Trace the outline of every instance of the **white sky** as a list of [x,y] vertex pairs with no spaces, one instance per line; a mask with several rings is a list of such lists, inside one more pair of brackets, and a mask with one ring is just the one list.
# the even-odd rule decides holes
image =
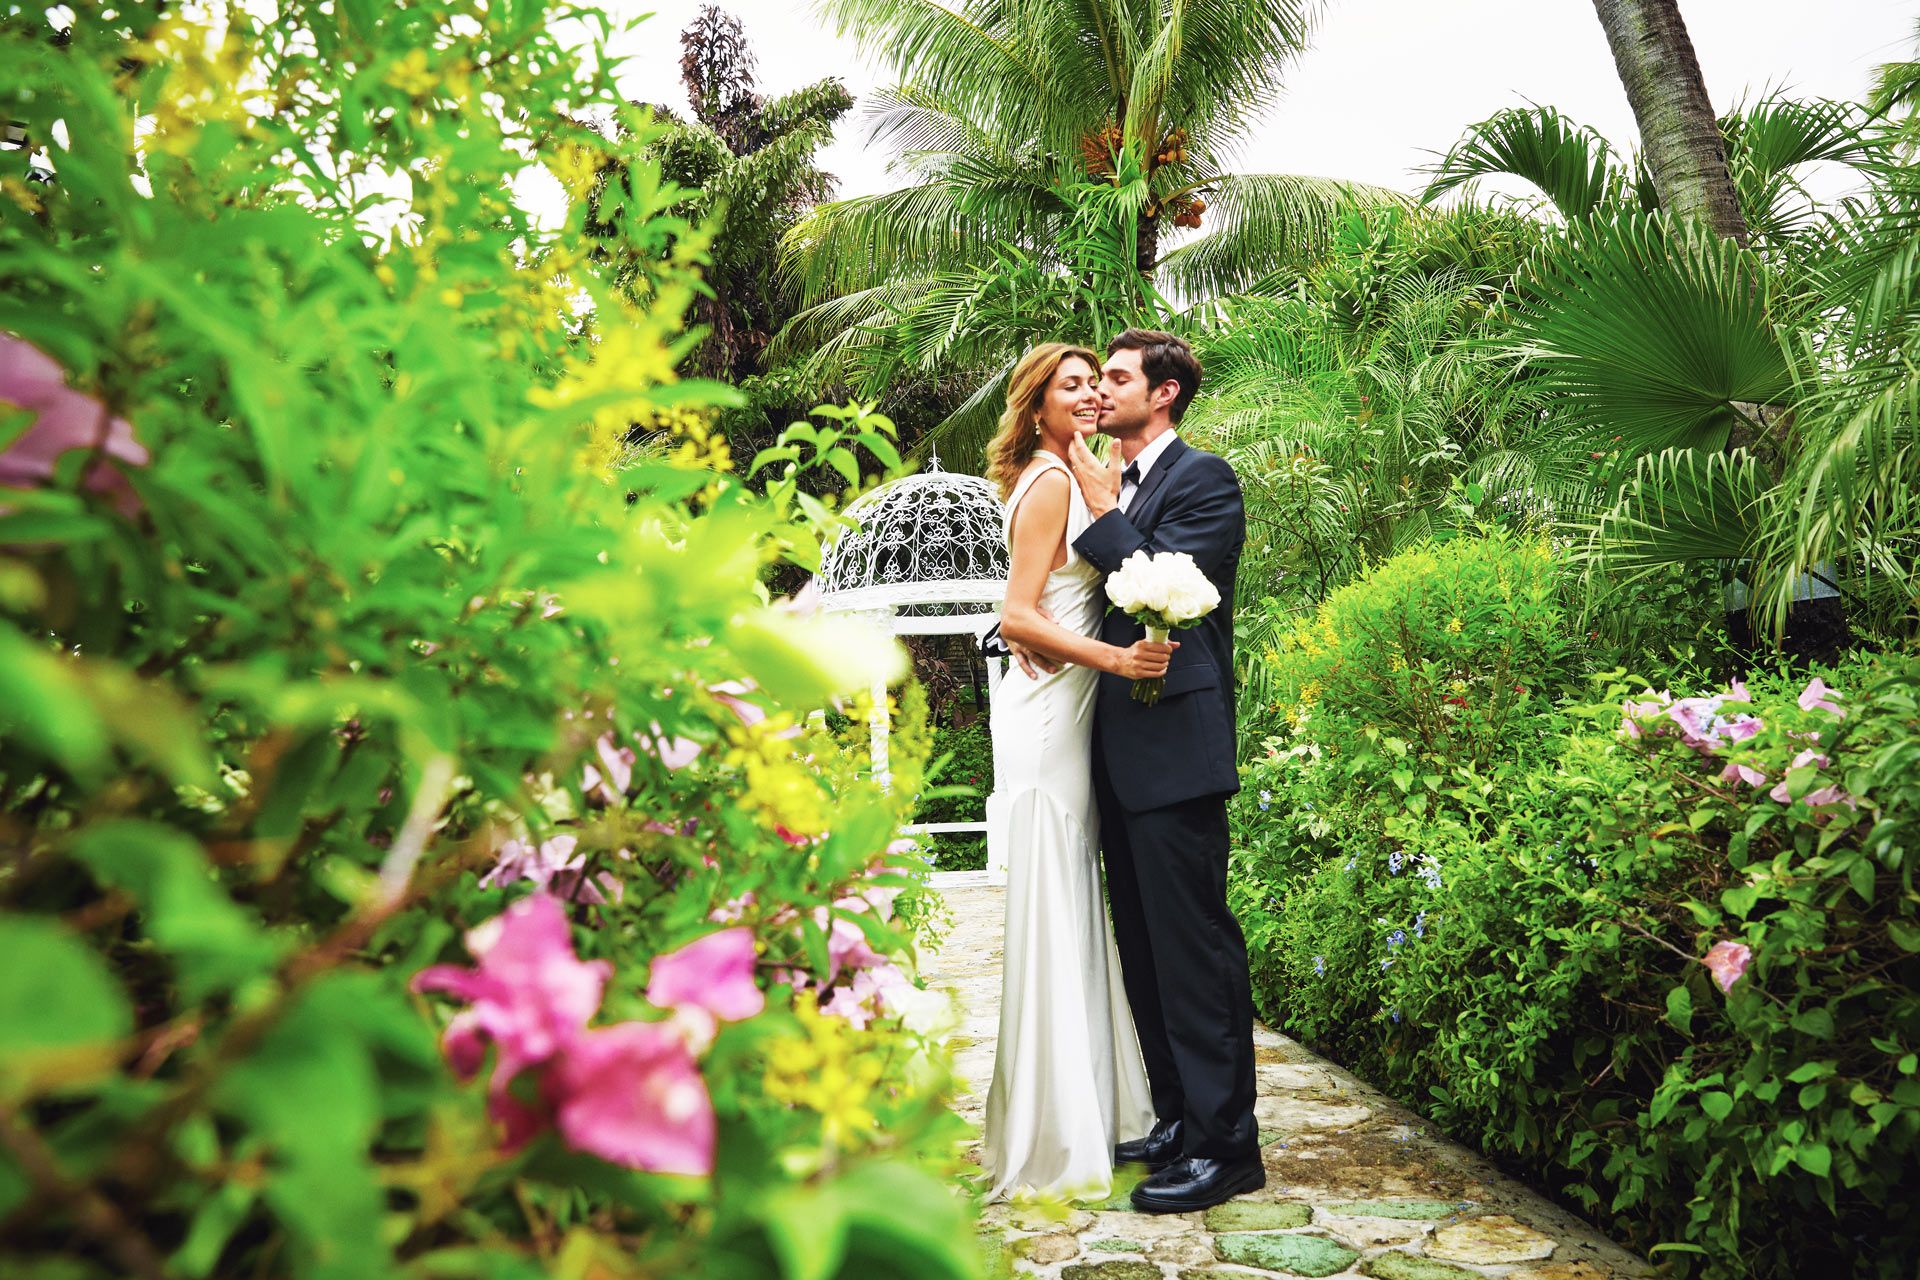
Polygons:
[[[1633,121],[1590,0],[1329,0],[1311,49],[1285,73],[1286,98],[1252,133],[1237,169],[1343,177],[1416,191],[1425,181],[1416,171],[1451,144],[1469,123],[1526,100],[1553,106],[1598,130],[1624,153],[1635,143]],[[1908,56],[1920,4],[1893,0],[1680,0],[1716,110],[1775,86],[1803,96],[1859,98],[1877,64]],[[840,75],[857,97],[893,77],[884,67],[861,65],[854,49],[814,16],[809,0],[720,0],[741,19],[758,64],[761,91],[774,95],[828,75]],[[629,58],[622,85],[629,98],[685,105],[678,72],[678,33],[698,7],[698,0],[603,0],[603,8],[620,17],[655,14],[614,46]],[[822,159],[848,196],[889,189],[885,152],[865,147],[858,101]],[[1824,196],[1846,187],[1838,174],[1811,183]]]

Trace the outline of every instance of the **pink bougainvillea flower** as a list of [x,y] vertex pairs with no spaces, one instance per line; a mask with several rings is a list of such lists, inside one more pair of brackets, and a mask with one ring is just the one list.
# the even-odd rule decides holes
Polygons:
[[1840,696],[1836,691],[1827,686],[1820,677],[1813,677],[1798,696],[1798,705],[1804,711],[1823,710],[1839,718],[1845,718],[1846,711],[1831,699]]
[[815,916],[816,922],[828,930],[829,970],[827,977],[829,982],[844,969],[858,970],[870,967],[880,962],[881,958],[872,948],[865,933],[857,923],[843,917],[834,917],[829,925],[826,920],[827,908],[819,908]]
[[600,737],[596,742],[596,760],[585,767],[582,783],[584,794],[607,805],[615,804],[624,796],[630,787],[636,756],[631,748],[617,746],[615,736],[610,733]]
[[559,834],[534,847],[528,840],[512,839],[501,845],[495,866],[481,879],[481,887],[497,887],[523,880],[530,881],[538,888],[566,900],[597,904],[605,903],[609,893],[616,902],[623,897],[624,886],[618,879],[604,872],[594,879],[588,879],[585,869],[585,855],[577,852],[577,836]]
[[1724,994],[1745,974],[1751,959],[1751,951],[1745,944],[1729,941],[1719,941],[1710,948],[1703,961]]
[[709,1094],[688,1047],[676,1030],[667,1024],[628,1022],[583,1032],[544,1073],[541,1090],[553,1109],[556,1130],[570,1147],[626,1167],[650,1172],[703,1176],[712,1173],[716,1123]]
[[[1842,803],[1857,809],[1857,800],[1838,786],[1828,785],[1809,792],[1801,798],[1807,805],[1816,806]],[[1789,769],[1798,769],[1809,765],[1818,768],[1827,768],[1830,763],[1829,757],[1821,753],[1808,749],[1797,753]],[[1787,781],[1783,780],[1769,791],[1770,798],[1782,804],[1791,803],[1793,798]]]
[[554,897],[539,893],[512,905],[498,917],[468,932],[467,946],[478,962],[476,968],[436,964],[417,973],[410,984],[415,992],[442,991],[471,1005],[449,1025],[444,1045],[450,1064],[465,1078],[478,1071],[488,1040],[499,1052],[489,1092],[503,1095],[510,1080],[525,1068],[545,1061],[581,1032],[598,1007],[612,968],[606,961],[583,962],[575,955],[564,910]]
[[765,709],[752,702],[746,700],[746,696],[755,690],[755,685],[746,681],[727,681],[710,685],[707,690],[716,700],[727,706],[744,725],[751,726],[765,719],[768,714]]
[[1622,705],[1623,720],[1621,730],[1626,737],[1638,739],[1646,730],[1639,721],[1652,719],[1663,714],[1671,701],[1670,694],[1664,691],[1658,693],[1648,690],[1644,699],[1626,701]]
[[713,909],[709,914],[708,920],[718,923],[735,923],[743,918],[748,910],[756,904],[758,898],[754,892],[748,891]]
[[659,760],[662,765],[672,772],[690,766],[701,754],[702,749],[699,743],[683,737],[669,737],[657,723],[650,726],[650,733],[638,736],[641,751]]
[[738,927],[709,934],[654,960],[646,992],[648,1001],[661,1009],[698,1008],[720,1020],[737,1021],[754,1016],[763,1010],[766,997],[754,982],[755,944],[751,929]]
[[1768,777],[1765,773],[1749,765],[1737,763],[1728,763],[1719,776],[1720,781],[1742,780],[1756,788],[1765,785]]
[[97,450],[101,456],[86,472],[83,485],[90,491],[107,496],[123,516],[137,515],[142,505],[120,466],[146,466],[151,454],[136,440],[131,426],[124,418],[112,417],[97,399],[69,389],[59,364],[27,341],[0,332],[0,413],[21,409],[33,414],[32,422],[0,448],[0,486],[23,489],[41,486],[53,477],[59,457],[74,450]]
[[903,888],[870,884],[857,889],[852,893],[835,901],[835,907],[843,911],[856,912],[871,910],[883,921],[892,919],[895,900],[904,892]]
[[891,962],[883,961],[854,975],[851,981],[835,989],[831,997],[820,1006],[822,1012],[844,1018],[856,1029],[865,1029],[875,1017],[899,1013],[900,996],[916,990],[903,972]]

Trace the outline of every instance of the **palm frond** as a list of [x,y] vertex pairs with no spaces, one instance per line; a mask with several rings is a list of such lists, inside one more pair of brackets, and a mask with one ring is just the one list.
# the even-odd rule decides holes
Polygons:
[[1757,235],[1776,240],[1805,231],[1813,222],[1817,203],[1800,181],[1799,170],[1818,161],[1857,164],[1872,158],[1878,150],[1877,138],[1865,131],[1865,114],[1855,105],[1823,100],[1800,101],[1770,95],[1751,106],[1737,109],[1719,122],[1728,147],[1729,167],[1746,220]]
[[1626,197],[1626,177],[1608,143],[1596,132],[1572,121],[1551,107],[1531,106],[1505,109],[1471,127],[1429,171],[1433,176],[1421,199],[1431,201],[1481,178],[1496,175],[1513,175],[1537,187],[1569,222],[1618,207]]
[[1013,198],[1010,193],[967,190],[948,182],[937,181],[815,206],[788,235],[783,246],[783,267],[808,305],[832,294],[853,292],[874,286],[896,273],[921,274],[932,264],[947,267],[990,261],[996,241],[1029,242],[1046,220],[1046,209],[1035,209],[1033,200]]
[[1725,445],[1745,403],[1776,404],[1794,385],[1771,278],[1758,254],[1690,225],[1676,225],[1662,215],[1628,215],[1571,226],[1565,236],[1541,246],[1517,279],[1513,348],[1572,419],[1621,437],[1623,452],[1640,453],[1675,448],[1717,449]]
[[1570,522],[1570,529],[1581,537],[1573,552],[1574,561],[1617,588],[1671,565],[1693,561],[1741,561],[1750,558],[1770,486],[1763,467],[1744,450],[1670,449],[1641,458],[1613,504],[1589,523]]
[[1412,202],[1404,194],[1381,187],[1326,178],[1278,174],[1233,174],[1219,176],[1201,185],[1212,201],[1207,216],[1215,221],[1215,230],[1167,253],[1160,261],[1161,272],[1170,289],[1183,297],[1247,291],[1279,270],[1306,266],[1328,250],[1339,217],[1348,210],[1381,207],[1406,207]]

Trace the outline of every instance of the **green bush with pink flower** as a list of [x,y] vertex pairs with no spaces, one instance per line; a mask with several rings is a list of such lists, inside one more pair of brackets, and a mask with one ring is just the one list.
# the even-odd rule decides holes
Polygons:
[[[1305,720],[1278,724],[1247,768],[1234,816],[1233,902],[1247,932],[1265,1016],[1422,1109],[1447,1130],[1506,1158],[1678,1274],[1693,1276],[1896,1275],[1920,1246],[1920,1226],[1906,1210],[1920,1141],[1920,915],[1912,850],[1920,846],[1920,662],[1861,655],[1836,669],[1651,688],[1618,672],[1568,675],[1507,725],[1505,745],[1486,759],[1405,751],[1411,787],[1352,770],[1329,742],[1416,741],[1415,729],[1382,712],[1379,691],[1361,704],[1321,696]],[[1399,600],[1445,597],[1446,581],[1370,604],[1389,622]],[[1408,654],[1409,668],[1447,661],[1445,648]],[[1481,639],[1495,651],[1522,638],[1518,629]],[[1498,546],[1451,557],[1477,565]],[[1396,634],[1420,636],[1423,622],[1410,618]]]
[[[677,375],[707,239],[643,156],[649,124],[613,90],[606,20],[545,5],[292,3],[204,10],[140,2],[53,10],[0,24],[0,96],[13,140],[0,158],[0,948],[0,1274],[27,1277],[971,1276],[979,1270],[967,1208],[949,1188],[965,1126],[947,1108],[942,1003],[914,974],[919,861],[896,837],[924,761],[897,751],[891,792],[874,783],[861,748],[864,689],[905,674],[897,647],[769,596],[773,569],[811,566],[831,519],[808,470],[896,466],[889,424],[853,409],[808,429],[806,456],[748,486],[709,424],[732,390]],[[565,217],[543,224],[507,195],[529,181],[553,185]]]

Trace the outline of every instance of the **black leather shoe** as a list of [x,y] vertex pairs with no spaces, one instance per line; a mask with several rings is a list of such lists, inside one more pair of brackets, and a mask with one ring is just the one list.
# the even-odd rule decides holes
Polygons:
[[1258,1152],[1252,1155],[1232,1160],[1218,1160],[1201,1157],[1183,1157],[1147,1179],[1134,1189],[1131,1198],[1134,1209],[1144,1213],[1182,1213],[1205,1209],[1224,1202],[1235,1196],[1264,1188],[1267,1176]]
[[1117,1144],[1113,1152],[1115,1164],[1140,1163],[1157,1172],[1181,1158],[1184,1125],[1178,1119],[1157,1121],[1147,1136]]

